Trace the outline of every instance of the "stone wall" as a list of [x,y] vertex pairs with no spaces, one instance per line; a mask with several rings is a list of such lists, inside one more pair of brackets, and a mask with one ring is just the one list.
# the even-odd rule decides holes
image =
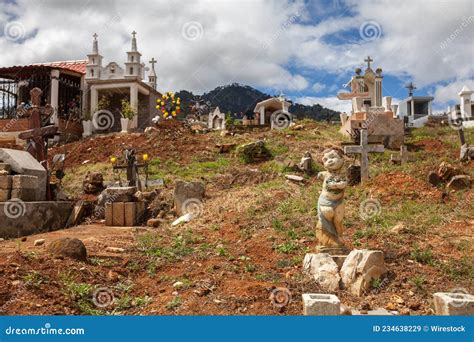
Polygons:
[[65,228],[70,215],[74,206],[74,202],[29,202],[11,201],[9,202],[0,202],[0,238],[13,238],[45,232],[57,230]]

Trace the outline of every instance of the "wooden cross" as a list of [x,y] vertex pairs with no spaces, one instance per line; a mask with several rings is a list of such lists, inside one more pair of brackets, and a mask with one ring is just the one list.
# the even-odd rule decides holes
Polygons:
[[47,162],[47,138],[53,136],[57,133],[58,128],[54,126],[50,126],[42,127],[42,116],[49,117],[55,110],[49,105],[40,108],[42,90],[38,88],[33,88],[30,92],[32,107],[22,111],[23,116],[28,116],[28,122],[29,130],[23,132],[19,134],[19,138],[27,141],[27,150],[30,154],[47,168],[47,165],[43,164]]
[[367,129],[360,129],[360,146],[344,146],[344,154],[360,154],[361,179],[362,182],[367,181],[369,177],[368,162],[369,162],[368,157],[368,153],[380,153],[384,152],[384,145],[369,145],[368,142]]
[[400,148],[400,155],[391,154],[391,161],[394,163],[400,163],[400,165],[404,164],[410,161],[413,161],[413,157],[412,159],[408,154],[407,147],[406,145],[401,145]]
[[363,61],[367,62],[368,66],[368,69],[370,69],[370,63],[374,60],[369,56],[368,55],[367,59],[366,59]]

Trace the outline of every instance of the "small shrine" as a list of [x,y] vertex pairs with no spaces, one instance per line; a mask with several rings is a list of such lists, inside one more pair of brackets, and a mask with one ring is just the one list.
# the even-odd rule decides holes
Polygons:
[[367,67],[363,74],[360,68],[355,69],[355,73],[346,86],[350,87],[351,91],[337,94],[339,100],[350,100],[352,103],[352,111],[350,117],[345,113],[341,113],[341,121],[342,125],[340,132],[346,136],[355,137],[359,136],[357,132],[361,129],[368,129],[368,143],[383,143],[386,147],[398,149],[403,143],[404,139],[404,123],[402,119],[396,118],[397,107],[392,105],[392,98],[388,96],[383,97],[382,90],[382,83],[383,79],[382,72],[382,68],[377,68],[374,72],[371,67],[373,59],[368,56],[365,60]]

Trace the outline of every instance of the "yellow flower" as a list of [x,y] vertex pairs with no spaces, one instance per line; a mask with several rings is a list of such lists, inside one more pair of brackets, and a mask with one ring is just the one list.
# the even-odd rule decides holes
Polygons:
[[143,155],[143,159],[144,161],[148,161],[149,157],[150,156],[146,153],[144,154]]
[[115,163],[117,160],[115,156],[112,156],[110,159],[111,163]]
[[176,111],[172,111],[172,115],[175,116],[176,116]]

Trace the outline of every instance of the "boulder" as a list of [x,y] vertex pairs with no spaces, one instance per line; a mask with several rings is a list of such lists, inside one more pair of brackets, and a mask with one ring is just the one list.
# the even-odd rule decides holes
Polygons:
[[191,209],[193,211],[202,209],[202,203],[205,193],[205,187],[203,183],[199,182],[189,182],[177,181],[175,185],[174,194],[174,199],[175,211],[178,216],[186,215]]
[[74,238],[61,238],[53,241],[47,246],[47,251],[51,254],[55,256],[59,256],[68,257],[80,261],[87,261],[87,251],[85,246],[81,240]]
[[442,181],[449,181],[453,177],[460,174],[461,173],[459,169],[446,162],[442,162],[439,167],[438,174]]
[[[474,159],[474,147],[469,147],[469,145],[465,144],[461,146],[460,153],[460,161],[463,162],[469,161]],[[1,170],[1,166],[0,168]]]
[[364,292],[370,288],[371,282],[373,279],[380,278],[387,270],[384,264],[384,257],[382,251],[358,250],[353,250],[347,257],[342,266],[340,273],[343,287],[349,290],[353,295],[361,296]]
[[92,194],[96,195],[103,191],[104,190],[103,177],[101,173],[88,173],[86,176],[85,180],[83,182],[83,190],[85,194]]
[[272,154],[265,145],[264,141],[260,140],[260,141],[250,143],[239,146],[236,151],[238,156],[246,163],[251,163],[264,161],[268,160],[272,158]]
[[329,254],[325,253],[309,253],[305,255],[303,263],[303,271],[307,274],[313,277],[316,282],[320,285],[327,290],[332,292],[338,290],[340,286],[340,282],[341,278],[339,274],[339,269],[337,264]]
[[450,190],[462,190],[470,188],[472,182],[469,176],[465,175],[456,175],[458,176],[454,176],[448,184],[447,187]]

